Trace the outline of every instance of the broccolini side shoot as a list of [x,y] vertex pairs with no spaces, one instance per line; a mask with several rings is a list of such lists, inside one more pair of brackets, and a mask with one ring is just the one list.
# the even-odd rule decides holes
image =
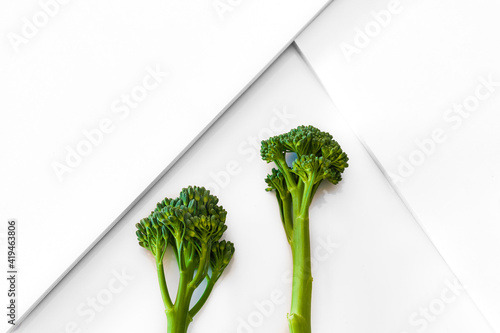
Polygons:
[[[339,145],[329,133],[323,132],[312,126],[300,126],[287,133],[269,138],[261,142],[261,158],[268,163],[274,162],[276,166],[265,180],[268,185],[266,191],[275,191],[279,207],[281,219],[287,238],[292,250],[293,264],[293,276],[291,309],[288,315],[290,333],[311,333],[311,309],[312,287],[310,240],[309,223],[309,209],[313,198],[320,184],[324,179],[336,185],[342,180],[341,175],[348,166],[348,158]],[[287,163],[287,156],[290,152],[297,155],[291,168]]]
[[[174,199],[167,198],[160,202],[151,214],[136,224],[137,229],[136,234],[140,245],[150,251],[155,256],[158,279],[167,319],[167,333],[186,333],[189,325],[207,300],[215,284],[220,277],[232,258],[234,251],[233,243],[220,239],[227,228],[225,223],[227,214],[223,207],[218,205],[218,198],[202,187],[190,187],[182,189],[178,198]],[[164,256],[169,246],[174,252],[179,270],[179,281],[175,299],[171,298],[167,285],[163,263]],[[205,279],[206,286],[201,296],[194,305],[190,306],[192,297],[194,292]]]

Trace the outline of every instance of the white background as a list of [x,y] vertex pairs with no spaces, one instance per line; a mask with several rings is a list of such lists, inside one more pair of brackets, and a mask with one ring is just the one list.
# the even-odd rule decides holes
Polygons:
[[[261,160],[257,149],[250,144],[273,133],[277,134],[304,123],[312,124],[332,133],[350,157],[350,165],[340,186],[321,186],[311,208],[311,231],[314,265],[313,327],[316,332],[416,332],[418,327],[410,325],[409,318],[421,308],[430,307],[443,297],[453,299],[427,328],[425,332],[492,332],[464,290],[457,290],[457,296],[446,291],[448,283],[454,285],[455,277],[396,195],[296,51],[292,48],[285,53],[205,134],[60,284],[20,327],[19,332],[64,332],[65,327],[75,327],[85,332],[133,332],[138,331],[161,332],[165,330],[166,321],[157,283],[154,260],[149,252],[137,245],[134,224],[147,215],[164,196],[176,196],[181,188],[191,184],[211,186],[228,212],[226,239],[235,242],[236,251],[232,261],[201,312],[196,316],[190,332],[230,333],[235,332],[288,332],[286,316],[290,299],[290,285],[287,277],[291,268],[290,251],[281,225],[275,195],[265,192],[264,176],[272,167]],[[133,278],[91,319],[86,315],[78,315],[78,308],[88,311],[87,300],[105,292],[114,276],[113,272],[124,272]],[[167,266],[169,281],[176,282],[176,264],[171,262]],[[256,304],[268,304],[276,292],[283,300],[262,310]],[[233,174],[226,173],[228,165],[235,165]]]
[[[183,3],[158,1],[112,4],[70,2],[62,7],[41,30],[16,52],[8,42],[9,33],[21,31],[23,17],[30,18],[40,10],[40,2],[3,2],[1,12],[2,50],[2,95],[1,150],[7,161],[2,164],[2,220],[16,216],[20,222],[20,309],[22,314],[115,220],[116,226],[82,259],[18,328],[19,332],[134,332],[140,330],[164,332],[166,326],[152,256],[136,244],[134,225],[166,196],[175,197],[181,188],[191,184],[211,187],[229,213],[227,238],[237,244],[234,259],[191,327],[191,332],[288,332],[286,316],[289,306],[291,256],[280,221],[274,195],[265,192],[264,177],[272,168],[259,158],[259,140],[307,123],[332,133],[350,157],[350,165],[340,186],[321,186],[311,210],[314,270],[313,329],[317,332],[436,332],[491,332],[498,327],[498,222],[499,208],[497,141],[498,99],[494,91],[455,131],[444,117],[455,104],[475,95],[479,85],[497,78],[500,51],[493,41],[498,27],[496,1],[467,2],[355,1],[336,0],[297,40],[297,47],[288,49],[252,87],[247,87],[327,2],[321,1],[235,2],[221,17],[210,2]],[[64,159],[65,146],[76,147],[85,132],[109,116],[116,127],[62,183],[57,182],[50,163]],[[416,154],[419,143],[444,126],[446,137],[403,182],[393,182],[402,159]],[[127,116],[112,111],[115,102],[138,87],[154,69],[169,73]],[[90,311],[89,300],[111,295],[96,311]],[[166,264],[171,288],[175,288],[176,265]],[[360,31],[378,25],[380,30],[360,38]],[[344,54],[348,43],[358,49],[351,57]],[[209,127],[208,131],[187,151],[196,138]],[[211,126],[236,98],[230,109]]]
[[338,0],[331,5],[297,41],[301,51],[339,109],[384,171],[446,261],[464,285],[496,331],[500,331],[500,179],[499,131],[500,115],[500,45],[492,40],[500,28],[500,22],[495,16],[500,10],[498,1],[396,1],[352,1]]
[[[18,248],[19,268],[18,318],[89,248],[180,155],[274,59],[329,0],[266,1],[243,3],[222,14],[208,1],[125,1],[115,2],[34,0],[28,1],[3,1],[0,6],[0,88],[2,92],[0,122],[0,150],[6,161],[0,166],[2,209],[0,219],[17,218],[21,226]],[[70,171],[55,173],[54,162]],[[68,162],[69,151],[79,151],[80,158],[73,156]],[[95,143],[90,145],[89,132]]]

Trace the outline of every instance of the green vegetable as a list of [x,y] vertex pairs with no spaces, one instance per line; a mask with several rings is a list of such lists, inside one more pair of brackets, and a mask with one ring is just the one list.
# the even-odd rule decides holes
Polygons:
[[[291,310],[288,316],[290,332],[295,333],[311,333],[311,307],[312,285],[310,243],[309,220],[309,209],[313,198],[320,184],[324,179],[336,185],[341,179],[341,174],[348,165],[348,158],[339,145],[329,133],[323,132],[312,126],[300,126],[287,133],[272,137],[267,140],[262,141],[261,152],[262,159],[268,163],[274,162],[277,166],[266,179],[268,186],[267,191],[275,191],[286,236],[292,249],[293,263],[293,278]],[[295,153],[296,157],[291,168],[287,163],[287,155],[291,153]]]
[[[227,227],[225,223],[226,219],[226,211],[218,203],[218,198],[202,187],[189,187],[183,189],[177,199],[164,199],[149,216],[136,224],[137,229],[136,233],[141,246],[147,249],[155,256],[158,278],[167,320],[167,333],[185,333],[194,316],[198,313],[207,300],[215,284],[229,263],[234,253],[234,247],[231,242],[220,240]],[[175,302],[171,299],[167,286],[163,264],[164,255],[169,246],[174,252],[179,270],[179,280]],[[190,305],[193,293],[205,279],[206,286],[201,296],[193,306]]]

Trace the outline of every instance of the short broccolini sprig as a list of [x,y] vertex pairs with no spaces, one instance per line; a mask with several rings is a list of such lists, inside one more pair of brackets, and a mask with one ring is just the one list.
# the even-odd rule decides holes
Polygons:
[[[157,274],[167,319],[167,333],[186,333],[188,326],[207,300],[215,284],[229,263],[234,253],[234,245],[230,242],[220,239],[227,228],[225,223],[227,214],[223,207],[218,205],[218,198],[202,187],[190,187],[182,189],[178,198],[174,199],[167,198],[160,202],[151,214],[136,224],[137,229],[136,234],[140,245],[150,251],[156,258]],[[169,246],[174,252],[180,275],[177,293],[174,302],[169,294],[163,264],[163,258]],[[194,292],[205,279],[206,286],[199,300],[190,308],[190,304]]]
[[[269,138],[261,142],[261,158],[268,163],[274,162],[277,168],[273,168],[271,174],[266,177],[267,191],[275,191],[286,236],[292,249],[293,263],[293,278],[291,311],[288,315],[290,333],[311,333],[311,309],[312,285],[309,220],[309,208],[316,192],[323,179],[335,184],[341,181],[341,175],[348,166],[348,158],[339,145],[329,133],[323,132],[312,126],[300,126],[287,133]],[[296,158],[290,168],[287,163],[287,157],[288,153],[296,153]]]

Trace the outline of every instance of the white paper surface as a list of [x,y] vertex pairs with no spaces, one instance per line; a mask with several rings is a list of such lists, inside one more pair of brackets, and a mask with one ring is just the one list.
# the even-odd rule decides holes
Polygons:
[[[271,332],[288,333],[286,317],[289,307],[291,286],[288,279],[291,269],[290,250],[280,221],[275,195],[265,192],[264,178],[271,168],[259,156],[259,141],[302,124],[311,124],[331,133],[349,155],[350,165],[340,186],[321,186],[311,208],[311,224],[314,286],[313,297],[313,328],[315,332],[395,333],[414,332],[425,327],[425,332],[440,333],[491,332],[467,294],[456,283],[456,279],[428,239],[392,190],[388,183],[300,57],[292,48],[287,51],[204,135],[175,165],[64,279],[21,326],[16,332],[63,332],[68,329],[90,332],[165,332],[166,325],[153,259],[147,251],[136,244],[135,223],[148,214],[164,196],[176,196],[182,187],[192,184],[210,186],[228,212],[226,239],[234,241],[236,249],[235,256],[204,307],[190,326],[190,332],[224,333]],[[170,261],[167,267],[169,286],[175,289],[176,265]],[[420,311],[427,311],[433,320],[424,319]],[[100,310],[94,310],[89,304],[93,298]]]
[[388,1],[336,0],[297,40],[298,46],[337,106],[381,165],[449,265],[464,284],[474,300],[496,330],[500,331],[500,205],[499,109],[500,105],[500,44],[493,41],[500,28],[500,21],[496,18],[500,8],[499,1]]
[[145,1],[31,1],[3,1],[0,7],[0,73],[1,102],[0,137],[2,155],[0,200],[2,204],[1,221],[17,217],[20,226],[18,251],[19,271],[18,318],[119,216],[228,106],[322,8],[329,0],[255,1]]

